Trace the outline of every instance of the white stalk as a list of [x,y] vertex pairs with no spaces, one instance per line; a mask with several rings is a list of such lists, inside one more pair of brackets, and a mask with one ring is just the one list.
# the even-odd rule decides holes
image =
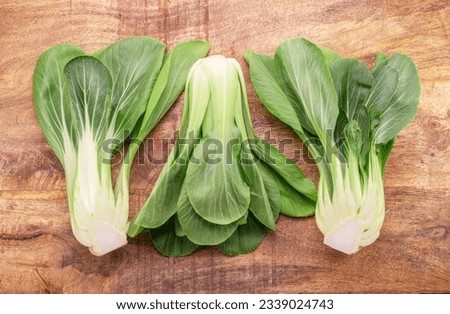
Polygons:
[[357,157],[351,153],[346,163],[342,163],[333,154],[331,164],[327,165],[331,173],[331,184],[327,181],[326,176],[321,175],[318,190],[318,199],[316,209],[316,221],[319,228],[324,235],[324,243],[337,250],[347,254],[353,254],[363,247],[370,245],[378,238],[384,218],[384,194],[381,168],[375,152],[371,149],[367,175],[361,175],[359,170]]
[[93,254],[99,256],[106,254],[126,244],[127,243],[126,232],[128,228],[128,207],[123,205],[124,198],[116,203],[112,186],[111,177],[111,172],[109,163],[103,163],[98,154],[98,145],[93,137],[91,129],[87,126],[78,144],[77,169],[75,177],[72,199],[72,220],[72,228],[75,236],[79,242],[88,247]]

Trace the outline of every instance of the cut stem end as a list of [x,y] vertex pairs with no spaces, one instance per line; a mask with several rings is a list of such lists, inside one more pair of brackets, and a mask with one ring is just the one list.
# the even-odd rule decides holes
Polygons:
[[331,233],[324,237],[324,244],[334,249],[349,255],[355,253],[359,250],[359,239],[363,231],[358,221],[354,219],[352,219],[339,227]]

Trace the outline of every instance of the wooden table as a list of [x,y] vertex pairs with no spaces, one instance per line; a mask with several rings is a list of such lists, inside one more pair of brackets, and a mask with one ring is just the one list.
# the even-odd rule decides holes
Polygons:
[[[448,1],[319,1],[241,1],[237,0],[157,1],[62,1],[0,0],[0,292],[7,293],[341,293],[349,292],[376,293],[450,292],[450,151],[450,6]],[[243,67],[249,84],[248,69],[241,55],[248,49],[271,54],[280,42],[291,37],[301,36],[334,49],[342,55],[360,58],[369,65],[373,64],[376,52],[381,50],[389,54],[399,51],[409,54],[417,64],[422,82],[422,94],[418,116],[399,136],[386,168],[385,183],[387,213],[381,236],[376,243],[352,256],[347,256],[327,248],[313,218],[305,219],[280,218],[276,233],[269,234],[254,253],[231,258],[223,255],[214,248],[203,248],[186,258],[166,258],[156,252],[147,236],[140,236],[121,249],[100,258],[93,256],[74,239],[70,226],[62,167],[44,139],[36,119],[32,99],[32,75],[36,60],[43,51],[56,43],[69,42],[77,44],[89,51],[94,51],[119,39],[130,35],[147,35],[164,41],[170,48],[182,40],[197,38],[208,40],[212,46],[211,54],[221,54],[237,58]],[[286,156],[293,158],[295,149],[302,149],[302,144],[288,128],[269,114],[256,97],[253,88],[248,84],[249,100],[256,131],[262,138],[269,129],[274,139],[295,138],[286,150]],[[150,192],[163,165],[151,165],[143,151],[140,163],[133,167],[131,185],[131,217],[135,214]],[[182,103],[180,99],[150,136],[156,139],[171,138],[179,125]],[[317,173],[314,165],[301,160],[298,165],[317,182]],[[159,148],[155,155],[163,155]]]

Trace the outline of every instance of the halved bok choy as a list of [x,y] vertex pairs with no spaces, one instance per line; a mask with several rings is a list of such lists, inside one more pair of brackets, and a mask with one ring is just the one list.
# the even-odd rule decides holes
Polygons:
[[[200,41],[182,43],[165,56],[165,46],[162,42],[146,37],[138,36],[121,40],[91,55],[86,54],[81,48],[68,44],[57,45],[44,52],[38,59],[33,78],[33,96],[37,118],[47,141],[64,167],[66,179],[71,224],[74,235],[80,243],[89,248],[94,255],[103,255],[128,243],[126,233],[128,229],[128,200],[129,160],[125,159],[122,167],[126,169],[117,181],[120,188],[113,189],[111,173],[111,162],[114,155],[135,128],[138,121],[148,121],[145,137],[173,103],[182,90],[179,86],[171,87],[171,95],[160,101],[149,103],[149,99],[160,99],[163,91],[171,84],[179,79],[184,82],[187,74],[189,61],[191,65],[199,58],[205,56],[209,48],[207,43]],[[186,67],[180,71],[168,71],[175,56],[183,55],[188,56]],[[196,59],[191,61],[193,55],[197,55]]]

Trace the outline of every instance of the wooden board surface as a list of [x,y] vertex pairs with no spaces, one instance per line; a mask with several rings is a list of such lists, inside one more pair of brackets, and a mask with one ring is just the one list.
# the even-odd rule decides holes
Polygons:
[[[127,1],[111,0],[60,1],[0,0],[0,293],[316,293],[370,292],[375,293],[450,292],[450,150],[450,7],[447,1],[319,1],[248,1],[233,0]],[[389,54],[399,51],[409,54],[417,64],[422,84],[422,94],[418,116],[399,136],[386,168],[385,185],[387,213],[381,236],[376,243],[352,256],[343,255],[326,247],[313,218],[305,219],[280,218],[276,233],[269,234],[254,253],[229,258],[212,248],[203,248],[186,258],[166,258],[157,253],[146,236],[140,236],[121,249],[100,258],[93,256],[73,238],[70,226],[62,167],[44,139],[35,117],[32,100],[32,74],[36,60],[43,51],[56,43],[70,42],[92,51],[130,35],[148,35],[166,42],[169,48],[182,40],[198,38],[209,40],[213,53],[238,58],[249,82],[247,67],[241,55],[248,49],[271,54],[282,40],[300,36],[334,49],[342,55],[360,58],[371,66],[378,50]],[[251,111],[257,133],[263,137],[269,130],[275,139],[294,138],[284,152],[292,159],[303,147],[293,133],[263,108],[250,84],[248,88]],[[131,217],[135,214],[150,192],[163,164],[152,165],[143,151],[139,163],[134,166],[131,179]],[[180,99],[150,136],[156,139],[171,138],[179,125],[182,103]],[[299,160],[299,166],[317,182],[315,165]],[[154,155],[160,158],[165,155],[159,147]]]

